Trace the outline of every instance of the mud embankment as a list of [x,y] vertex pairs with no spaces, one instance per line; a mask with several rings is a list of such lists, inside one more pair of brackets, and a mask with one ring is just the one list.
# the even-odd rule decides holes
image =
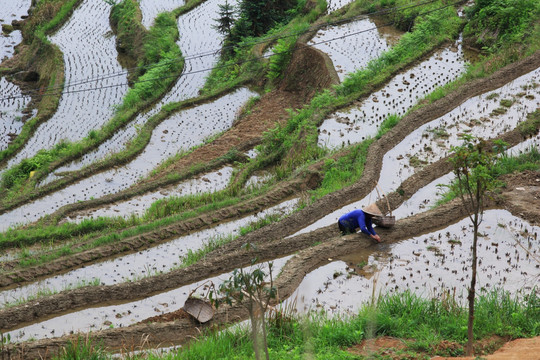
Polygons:
[[[285,239],[272,243],[267,243],[252,251],[239,251],[220,257],[218,264],[210,260],[200,264],[207,269],[216,264],[224,272],[236,267],[241,263],[249,263],[253,257],[265,258],[271,252],[276,258],[276,252],[291,251],[291,247],[298,243],[309,244],[289,261],[275,283],[280,300],[288,298],[301,282],[306,274],[329,262],[329,258],[337,258],[362,248],[378,247],[366,236],[355,234],[336,238],[338,232],[336,226],[332,225],[307,234],[303,234],[293,239]],[[199,335],[201,329],[233,323],[248,318],[246,313],[241,307],[221,307],[212,321],[204,325],[197,324],[191,319],[182,317],[173,322],[161,323],[140,324],[125,328],[112,329],[95,332],[92,336],[110,350],[129,348],[165,346],[184,343],[194,336]],[[466,214],[458,199],[435,209],[398,221],[393,229],[379,229],[379,233],[387,245],[452,224],[464,218]],[[73,340],[75,336],[67,336],[62,338],[41,340],[14,346],[13,352],[23,352],[28,357],[50,356],[66,345],[69,340]],[[535,209],[540,210],[540,186],[525,186],[523,198],[533,198]],[[492,201],[488,207],[519,207],[511,193],[501,196],[498,204]],[[518,181],[516,185],[529,183],[538,178],[536,173],[531,177],[526,175],[524,181]],[[102,296],[110,296],[111,291],[102,293]],[[321,244],[314,246],[308,246],[318,242]],[[537,220],[540,213],[535,213]]]

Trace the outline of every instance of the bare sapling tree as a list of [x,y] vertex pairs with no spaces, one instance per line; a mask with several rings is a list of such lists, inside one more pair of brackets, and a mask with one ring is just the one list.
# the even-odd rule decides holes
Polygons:
[[462,146],[452,148],[454,154],[451,159],[456,177],[456,182],[452,187],[461,200],[464,207],[473,226],[473,235],[471,269],[471,279],[470,286],[468,290],[468,318],[466,356],[472,356],[473,350],[474,332],[473,334],[474,316],[475,292],[477,268],[477,246],[479,231],[479,227],[481,223],[484,210],[485,201],[488,195],[497,185],[493,170],[497,157],[504,149],[506,144],[501,141],[497,141],[490,147],[488,143],[482,139],[474,137],[470,135],[464,135],[462,138],[464,142]]
[[[269,356],[267,342],[267,332],[265,315],[269,307],[269,302],[276,297],[277,291],[273,284],[272,265],[271,261],[268,265],[268,273],[265,273],[263,265],[256,266],[253,270],[249,270],[241,268],[234,270],[230,278],[220,285],[218,290],[210,292],[209,297],[210,301],[217,307],[222,303],[230,305],[234,303],[241,305],[248,311],[251,323],[251,332],[255,356],[257,360],[263,359],[263,353],[266,360],[269,360]],[[256,265],[257,259],[252,259],[252,265]],[[268,276],[268,283],[264,280]],[[248,244],[246,247],[253,246]]]

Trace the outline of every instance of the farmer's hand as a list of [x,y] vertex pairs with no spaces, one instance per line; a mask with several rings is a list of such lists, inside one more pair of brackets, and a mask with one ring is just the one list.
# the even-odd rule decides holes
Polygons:
[[380,235],[369,235],[378,242],[381,242],[381,240],[379,236]]

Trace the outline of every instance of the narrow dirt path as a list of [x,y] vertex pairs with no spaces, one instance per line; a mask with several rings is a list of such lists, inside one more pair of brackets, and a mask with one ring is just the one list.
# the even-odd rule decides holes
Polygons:
[[[499,349],[490,355],[481,356],[482,359],[489,360],[540,360],[540,337],[533,337],[535,338],[523,339],[518,339],[508,342]],[[430,359],[433,360],[474,360],[480,358],[476,356],[462,357],[442,357],[438,356]]]

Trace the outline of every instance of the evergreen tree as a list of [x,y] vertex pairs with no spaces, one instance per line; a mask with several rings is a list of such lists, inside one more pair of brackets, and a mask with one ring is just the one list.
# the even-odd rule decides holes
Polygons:
[[220,4],[218,13],[220,18],[214,20],[218,23],[212,27],[228,38],[230,38],[231,34],[231,30],[233,25],[235,21],[235,10],[233,6],[226,0],[224,4]]

